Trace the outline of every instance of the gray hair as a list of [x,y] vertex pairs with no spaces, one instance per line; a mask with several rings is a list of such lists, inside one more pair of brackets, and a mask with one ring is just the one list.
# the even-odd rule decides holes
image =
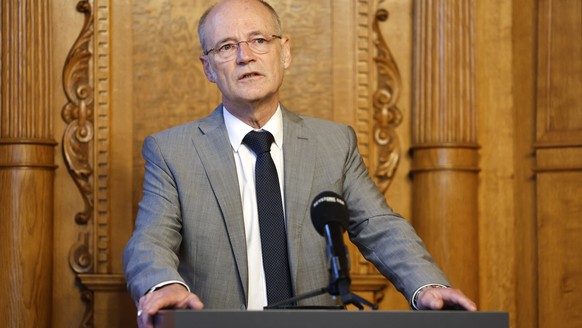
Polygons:
[[[211,6],[204,12],[200,18],[198,26],[198,34],[200,43],[203,51],[205,51],[205,45],[206,41],[204,37],[206,20],[211,11],[215,8],[218,3],[216,3]],[[282,33],[281,24],[279,16],[275,10],[270,4],[263,0],[257,0],[262,4],[270,11],[276,28],[276,32],[279,36]]]

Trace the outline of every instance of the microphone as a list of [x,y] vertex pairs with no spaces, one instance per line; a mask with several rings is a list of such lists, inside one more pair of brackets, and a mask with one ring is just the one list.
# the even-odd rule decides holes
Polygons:
[[330,274],[330,280],[329,293],[332,295],[340,295],[342,296],[350,294],[350,284],[351,280],[349,274],[350,266],[350,262],[348,258],[348,252],[343,240],[343,233],[347,227],[349,219],[348,211],[346,207],[344,199],[339,195],[330,191],[324,191],[316,196],[313,201],[311,208],[311,216],[313,225],[319,234],[325,237],[327,246],[327,251],[328,267]]

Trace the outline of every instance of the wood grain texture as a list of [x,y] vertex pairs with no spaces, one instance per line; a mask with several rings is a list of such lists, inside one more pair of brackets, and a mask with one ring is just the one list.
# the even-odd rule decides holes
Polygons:
[[413,100],[412,133],[413,223],[428,249],[449,277],[452,284],[474,300],[478,301],[478,215],[477,210],[478,190],[478,165],[475,90],[475,27],[474,23],[475,1],[431,1],[417,0],[415,4],[415,52],[414,71],[415,79]]
[[[532,214],[522,218],[524,225],[517,225],[517,214],[528,214],[520,209],[525,204],[518,198],[532,197],[532,191],[524,188],[523,183],[529,181],[531,189],[531,163],[527,163],[527,152],[531,153],[531,139],[525,138],[533,132],[531,124],[532,109],[522,97],[523,104],[513,99],[515,90],[524,91],[531,90],[532,82],[530,77],[528,90],[528,81],[524,75],[514,75],[513,63],[519,61],[523,69],[527,68],[528,58],[525,53],[517,53],[513,48],[513,41],[527,42],[526,38],[514,39],[511,33],[515,23],[512,18],[513,4],[502,0],[477,2],[477,12],[482,14],[476,16],[477,36],[477,56],[476,61],[478,112],[478,136],[480,145],[479,204],[479,305],[482,310],[510,312],[510,325],[515,328],[517,307],[517,269],[522,268],[521,280],[524,294],[532,289],[531,281],[526,280],[532,276],[531,267],[532,257],[527,258],[527,250],[531,249],[531,244],[526,243],[526,233],[531,226],[526,225],[527,221],[531,222]],[[524,308],[532,300],[531,296],[519,301]],[[518,119],[517,108],[518,103],[521,112],[529,119]],[[532,94],[521,96],[531,100]],[[517,250],[518,246],[522,248],[521,255]],[[516,80],[520,87],[513,87]],[[528,321],[524,327],[532,327]]]
[[415,120],[413,124],[413,144],[476,144],[476,125],[477,119],[475,97],[475,1],[424,1],[420,0],[415,2],[416,45],[415,62],[416,93],[414,99],[413,113]]
[[563,1],[539,0],[538,64],[537,125],[536,134],[538,147],[545,147],[576,145],[582,140],[582,59],[582,44],[581,40],[582,30],[582,3],[578,1]]
[[582,258],[579,251],[582,246],[580,236],[582,232],[582,203],[579,196],[582,192],[582,171],[575,172],[554,172],[538,174],[538,189],[537,196],[539,201],[538,210],[538,234],[539,242],[538,246],[539,302],[540,311],[539,316],[539,327],[579,327],[582,323],[582,298],[579,285],[582,281]]
[[0,46],[0,167],[0,257],[3,263],[0,269],[0,314],[4,319],[4,325],[11,327],[50,327],[52,311],[53,221],[54,146],[51,107],[52,95],[51,72],[51,25],[48,2],[38,0],[28,1],[4,1],[0,3],[0,27],[1,31]]
[[[0,270],[0,286],[3,296],[0,300],[0,308],[5,321],[5,325],[11,327],[50,327],[52,306],[52,255],[53,235],[52,226],[53,192],[52,188],[54,175],[51,169],[11,168],[3,167],[0,171],[0,221],[0,256],[3,260],[3,264]],[[54,147],[52,145],[46,149],[51,153]]]
[[215,1],[194,1],[185,0],[173,1],[165,0],[135,1],[129,14],[132,37],[131,51],[132,63],[132,84],[133,140],[133,196],[132,205],[134,219],[137,212],[137,205],[140,199],[144,170],[144,162],[141,156],[142,143],[146,136],[170,127],[178,125],[205,116],[221,102],[217,87],[206,80],[199,58],[202,52],[198,41],[197,30],[198,19],[202,12]]
[[582,26],[582,3],[575,1],[558,1],[540,0],[538,19],[538,56],[536,136],[536,165],[534,169],[537,181],[536,195],[537,213],[537,250],[539,327],[578,327],[582,325],[582,295],[580,287],[582,283],[582,261],[578,250],[582,247],[580,236],[582,229],[582,199],[580,195],[582,191]]

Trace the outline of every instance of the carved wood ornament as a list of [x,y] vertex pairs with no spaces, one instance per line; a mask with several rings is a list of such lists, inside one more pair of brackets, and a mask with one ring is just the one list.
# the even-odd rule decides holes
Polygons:
[[379,188],[385,194],[393,180],[400,158],[400,144],[396,129],[402,121],[402,113],[396,105],[400,96],[401,86],[401,77],[396,63],[379,27],[379,22],[383,22],[387,20],[389,16],[388,10],[383,9],[378,9],[375,14],[374,20],[372,26],[376,36],[373,42],[377,50],[377,55],[373,57],[377,67],[377,81],[376,90],[373,95],[374,123],[373,137],[378,149],[377,154],[377,166],[374,177]]
[[[402,114],[396,105],[398,101],[401,89],[401,79],[399,70],[381,30],[380,23],[387,21],[389,14],[387,10],[378,6],[384,1],[372,2],[365,0],[359,0],[358,21],[358,33],[359,39],[357,51],[365,56],[359,56],[358,71],[358,124],[359,148],[370,169],[373,178],[380,191],[385,195],[393,179],[400,160],[400,144],[396,129],[402,121]],[[354,291],[359,292],[373,291],[373,302],[378,305],[384,297],[387,284],[386,278],[379,273],[373,265],[362,256],[355,246],[351,245],[351,253],[354,257],[352,272],[353,287]],[[373,140],[372,145],[366,140]],[[371,37],[370,29],[374,32]]]
[[[92,1],[82,0],[76,4],[76,10],[84,15],[84,23],[80,33],[67,56],[63,71],[63,87],[68,102],[64,105],[61,114],[66,126],[63,136],[63,155],[68,170],[79,190],[85,208],[74,217],[79,230],[78,239],[69,249],[69,265],[78,277],[85,274],[110,272],[108,189],[109,145],[109,64],[107,59],[109,55],[108,42],[108,2],[100,2],[95,13]],[[89,327],[93,325],[93,291],[87,288],[81,282],[82,300],[87,304],[81,327]],[[95,30],[97,26],[99,37],[95,41]]]
[[[79,190],[84,203],[84,210],[75,216],[75,221],[80,229],[78,240],[71,247],[69,253],[69,265],[76,274],[93,272],[93,255],[91,251],[91,230],[87,223],[92,222],[94,206],[93,179],[93,169],[91,163],[91,148],[94,136],[93,91],[91,76],[92,57],[91,46],[94,33],[93,26],[93,18],[91,4],[87,1],[80,1],[75,8],[85,16],[83,27],[66,60],[63,72],[63,86],[68,102],[62,109],[62,118],[67,124],[63,137],[63,152],[68,170]],[[82,300],[87,304],[81,327],[92,327],[93,293],[89,290],[82,288]]]

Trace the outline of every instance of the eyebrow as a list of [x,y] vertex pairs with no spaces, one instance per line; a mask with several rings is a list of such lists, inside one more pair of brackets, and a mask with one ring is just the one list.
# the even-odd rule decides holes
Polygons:
[[[215,47],[219,45],[223,44],[230,41],[234,42],[238,41],[236,38],[232,37],[228,37],[221,39],[219,42],[215,43]],[[255,36],[260,35],[265,36],[269,34],[259,31],[251,31],[247,36],[247,40]]]

